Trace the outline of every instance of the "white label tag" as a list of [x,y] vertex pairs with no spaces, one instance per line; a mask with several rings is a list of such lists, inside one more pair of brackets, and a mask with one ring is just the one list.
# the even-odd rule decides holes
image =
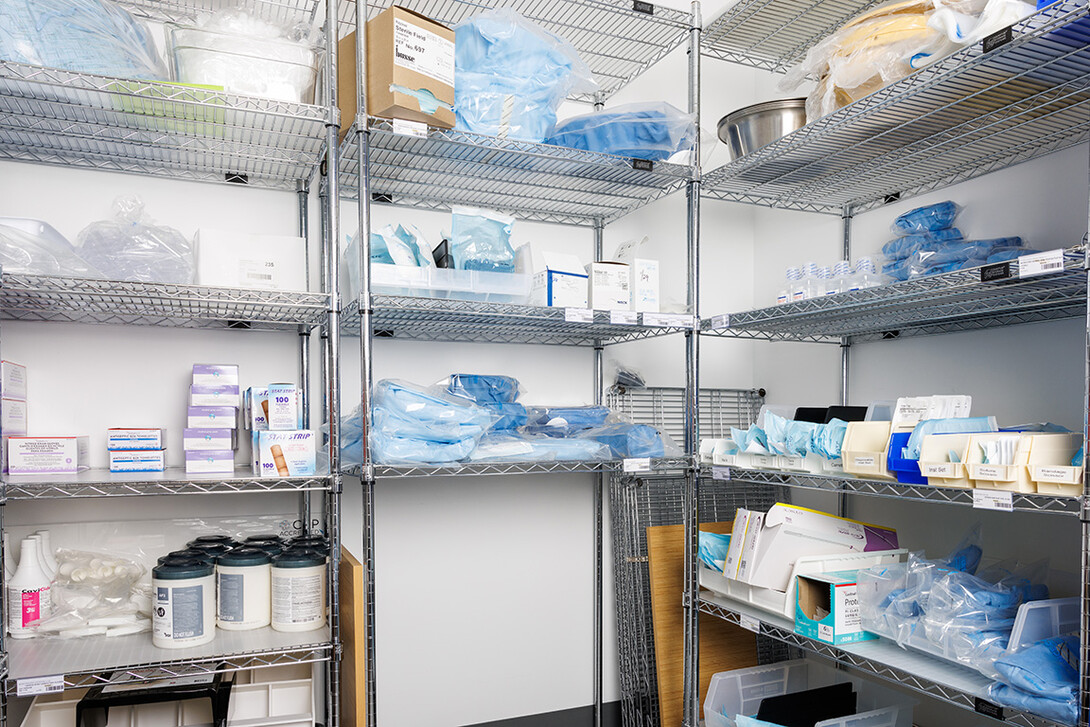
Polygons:
[[954,464],[950,463],[930,463],[926,464],[921,464],[921,467],[923,476],[932,477],[952,478],[956,477],[955,468]]
[[739,620],[739,624],[742,628],[755,633],[760,633],[760,628],[761,624],[759,620],[750,616],[740,615]]
[[278,283],[278,276],[275,262],[270,260],[256,259],[239,259],[238,264],[238,277],[240,286],[250,288],[275,288]]
[[394,64],[412,71],[435,79],[443,84],[454,87],[454,42],[400,18],[394,18]]
[[610,312],[610,321],[612,325],[637,325],[638,321],[638,313],[634,311],[619,311],[615,310]]
[[1034,471],[1034,478],[1040,481],[1067,483],[1070,479],[1075,479],[1075,468],[1071,467],[1048,467],[1038,466]]
[[623,471],[626,473],[645,473],[651,471],[651,458],[625,458],[623,461]]
[[730,467],[712,467],[712,480],[729,481],[730,479]]
[[649,327],[670,327],[693,328],[693,317],[685,314],[651,313],[643,313],[643,325]]
[[1013,493],[1009,491],[1001,491],[981,489],[973,489],[973,505],[974,509],[994,510],[1006,512],[1013,512]]
[[63,692],[64,690],[64,680],[63,675],[17,679],[16,684],[17,696],[21,697]]
[[1006,466],[979,466],[975,468],[975,475],[977,478],[991,480],[1006,480]]
[[1064,269],[1063,248],[1050,251],[1026,255],[1018,257],[1019,271],[1019,278],[1024,278],[1060,272]]
[[594,323],[594,310],[585,308],[574,308],[570,307],[565,309],[565,322],[590,323]]
[[392,119],[392,133],[421,138],[426,138],[428,134],[428,128],[426,123],[412,121],[401,119]]
[[711,318],[710,325],[711,330],[716,330],[729,328],[730,324],[730,314],[723,314]]
[[858,456],[854,458],[854,462],[855,466],[860,467],[865,467],[874,466],[875,462],[875,457],[871,456],[864,456],[862,457]]

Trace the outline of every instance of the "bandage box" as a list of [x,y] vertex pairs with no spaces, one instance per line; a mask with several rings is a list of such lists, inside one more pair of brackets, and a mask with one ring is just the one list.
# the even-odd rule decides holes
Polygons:
[[660,295],[660,284],[659,261],[655,260],[636,258],[629,265],[629,273],[631,297],[631,311],[659,313],[661,304]]
[[189,406],[187,412],[187,428],[208,428],[235,429],[237,422],[237,408],[229,406]]
[[197,231],[194,241],[197,285],[300,291],[307,290],[305,258],[307,245],[302,237],[255,234],[203,228]]
[[578,258],[574,255],[544,251],[535,244],[529,243],[516,250],[516,264],[518,272],[532,274],[531,285],[530,304],[541,306],[588,308],[588,295],[587,276]]
[[803,636],[830,644],[839,644],[878,639],[877,635],[862,629],[856,570],[833,573],[797,576],[796,597],[795,632]]
[[110,428],[107,432],[107,451],[160,450],[165,449],[166,443],[165,430],[157,428]]
[[267,403],[268,395],[268,386],[264,387],[251,387],[246,390],[243,396],[243,426],[252,431],[268,430],[268,421],[265,415],[265,406],[262,402]]
[[200,450],[196,451],[185,451],[186,474],[233,474],[235,470],[234,465],[234,452],[230,450]]
[[192,370],[192,386],[239,386],[239,366],[231,364],[194,364]]
[[260,405],[266,418],[268,431],[282,431],[299,430],[302,426],[302,408],[300,404],[300,390],[293,384],[271,384],[267,387],[268,395]]
[[216,386],[194,385],[190,387],[190,398],[189,405],[194,406],[228,406],[237,407],[239,403],[240,390],[238,385],[222,385]]
[[308,476],[316,474],[316,441],[314,432],[306,430],[294,431],[261,431],[253,433],[254,475],[260,477],[287,477]]
[[162,472],[165,468],[165,450],[131,450],[129,451],[109,451],[109,458],[110,471],[115,473],[132,472]]
[[[371,19],[366,26],[367,56],[367,73],[366,86],[368,113],[373,116],[404,119],[446,128],[454,127],[454,30],[403,7],[392,6]],[[338,49],[338,100],[341,113],[342,139],[357,115],[357,62],[355,33],[350,33],[340,41]],[[435,98],[430,102],[423,102],[415,91]]]
[[36,474],[73,474],[88,468],[89,446],[89,436],[55,437],[37,437],[13,436],[8,441],[8,458],[9,472],[13,475]]
[[27,375],[25,366],[7,361],[0,361],[0,397],[7,399],[26,401],[27,397]]
[[614,262],[595,262],[585,266],[588,274],[589,307],[596,310],[630,310],[632,305],[630,281],[630,269],[627,264]]
[[183,433],[183,447],[185,451],[220,451],[237,449],[237,431],[233,429],[201,428],[186,428]]

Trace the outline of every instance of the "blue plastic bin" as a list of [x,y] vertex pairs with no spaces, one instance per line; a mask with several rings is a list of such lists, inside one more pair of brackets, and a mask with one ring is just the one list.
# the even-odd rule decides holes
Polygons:
[[906,484],[928,484],[928,479],[921,474],[918,460],[906,459],[901,457],[902,451],[908,442],[912,432],[892,433],[888,450],[887,469],[896,476],[898,482]]

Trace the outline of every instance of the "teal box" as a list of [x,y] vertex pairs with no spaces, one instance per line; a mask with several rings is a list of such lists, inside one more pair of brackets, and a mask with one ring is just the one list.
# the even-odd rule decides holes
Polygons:
[[806,637],[834,645],[875,639],[879,636],[862,630],[856,570],[821,574],[797,576],[795,632]]

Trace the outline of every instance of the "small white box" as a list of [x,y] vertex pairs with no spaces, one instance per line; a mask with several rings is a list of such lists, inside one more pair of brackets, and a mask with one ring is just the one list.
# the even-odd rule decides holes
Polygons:
[[89,446],[89,436],[55,437],[25,437],[13,436],[8,440],[9,470],[11,475],[38,474],[73,474],[88,468]]
[[197,285],[301,291],[307,290],[305,271],[306,242],[302,237],[257,234],[210,229],[198,229],[194,241]]
[[253,433],[254,449],[255,477],[289,477],[316,475],[315,453],[316,443],[314,432],[307,430],[295,431],[262,431]]
[[233,474],[235,469],[234,464],[234,452],[230,450],[204,450],[202,451],[186,451],[185,457],[187,474]]
[[302,413],[300,403],[300,390],[293,384],[270,384],[267,388],[268,395],[262,403],[263,413],[266,417],[268,431],[282,431],[299,430],[302,426]]
[[243,426],[252,431],[268,430],[268,421],[265,415],[268,396],[268,386],[264,387],[251,387],[246,390],[243,399]]
[[27,401],[3,398],[0,402],[0,433],[4,436],[22,436],[27,434]]
[[629,266],[631,299],[631,310],[639,312],[661,312],[659,260],[635,258]]
[[110,471],[115,473],[130,472],[162,472],[165,468],[165,450],[131,450],[127,451],[115,450],[109,452],[109,461]]
[[190,389],[190,406],[227,406],[238,407],[240,399],[240,390],[238,385],[221,385],[217,386],[193,385]]
[[516,250],[516,260],[517,270],[522,273],[532,274],[530,298],[530,304],[539,306],[588,308],[588,293],[587,276],[583,266],[575,255],[544,251],[532,243],[528,243]]
[[205,428],[186,428],[183,433],[183,450],[188,451],[203,451],[216,450],[220,451],[237,449],[237,431],[233,429]]
[[25,366],[4,360],[0,362],[0,397],[7,399],[26,401],[27,397],[27,375]]
[[166,443],[165,430],[158,428],[109,428],[107,434],[107,451],[164,450]]
[[589,307],[596,310],[631,310],[632,303],[629,266],[623,263],[611,262],[595,262],[585,266],[588,274],[589,296]]
[[197,407],[189,406],[187,412],[187,428],[206,428],[235,429],[237,422],[237,408],[228,406],[203,406]]
[[239,386],[239,366],[232,364],[194,364],[192,370],[192,386]]

